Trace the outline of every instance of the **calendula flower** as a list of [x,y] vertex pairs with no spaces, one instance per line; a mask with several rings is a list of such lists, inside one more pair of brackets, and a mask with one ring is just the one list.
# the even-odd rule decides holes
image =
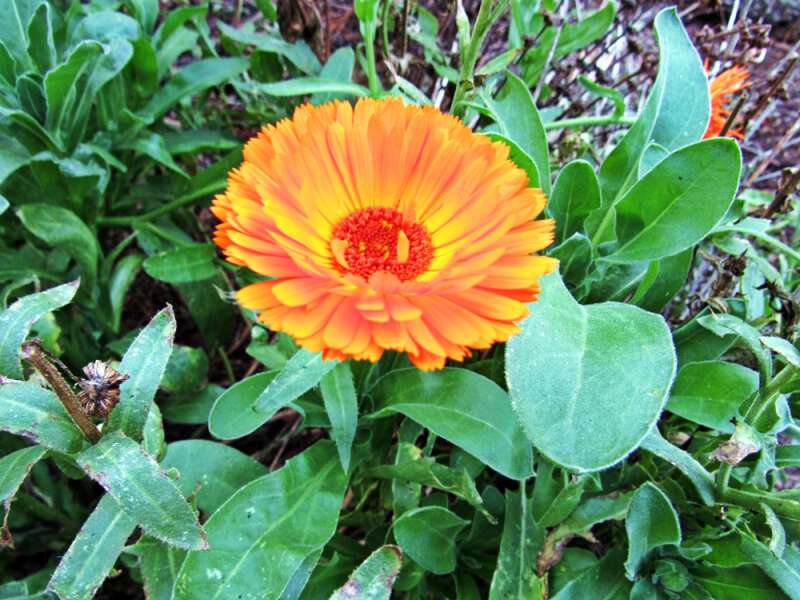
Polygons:
[[[748,86],[747,79],[749,75],[747,70],[739,65],[724,71],[712,79],[709,85],[711,100],[711,116],[704,138],[719,137],[731,113],[727,107],[734,95],[742,91]],[[743,135],[741,130],[730,128],[726,135],[741,139]]]
[[532,254],[553,242],[553,221],[536,219],[547,202],[541,190],[529,187],[527,175],[510,161],[507,146],[474,133],[455,118],[430,107],[405,106],[398,98],[379,101],[363,99],[354,106],[344,101],[298,108],[292,118],[266,127],[244,147],[244,163],[230,174],[227,192],[214,198],[213,213],[221,220],[214,237],[229,261],[272,279],[244,287],[237,293],[239,303],[258,312],[260,320],[272,330],[285,332],[310,351],[322,351],[325,358],[378,360],[387,348],[407,353],[412,362],[421,369],[440,369],[448,358],[459,360],[519,331],[516,323],[528,314],[526,303],[536,300],[539,277],[555,269],[556,260]]

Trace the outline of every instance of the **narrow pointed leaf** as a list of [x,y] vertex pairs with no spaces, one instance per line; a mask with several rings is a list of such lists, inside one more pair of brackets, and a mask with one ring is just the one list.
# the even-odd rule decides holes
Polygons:
[[20,435],[46,447],[66,453],[73,453],[80,449],[84,439],[74,423],[55,394],[51,391],[29,383],[0,384],[0,430]]
[[130,517],[140,524],[146,533],[179,548],[196,549],[207,547],[206,536],[194,513],[175,484],[167,476],[153,459],[135,442],[120,432],[114,432],[103,437],[100,442],[79,454],[75,459],[90,477],[102,485]]
[[91,600],[102,583],[113,567],[127,540],[136,528],[136,521],[126,513],[109,494],[103,496],[62,558],[48,585],[49,590],[56,593],[62,598],[73,600]]
[[108,431],[119,430],[132,439],[140,440],[153,401],[166,368],[172,349],[176,326],[172,307],[168,306],[154,317],[135,339],[123,356],[119,371],[130,376],[120,387],[120,400],[108,419]]
[[403,555],[401,550],[396,546],[387,545],[379,548],[370,555],[352,574],[345,585],[332,594],[329,600],[389,600],[395,580],[401,568]]
[[0,315],[0,374],[17,379],[23,378],[19,355],[20,348],[28,334],[32,325],[41,317],[68,304],[74,296],[80,283],[78,280],[21,298],[15,302]]
[[320,386],[324,403],[331,425],[331,436],[336,445],[342,466],[346,472],[349,468],[352,445],[358,421],[358,401],[351,371],[348,363],[339,363],[321,379]]

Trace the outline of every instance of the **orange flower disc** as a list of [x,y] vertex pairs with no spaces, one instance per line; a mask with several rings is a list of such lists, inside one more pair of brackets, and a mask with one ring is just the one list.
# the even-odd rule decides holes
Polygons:
[[323,351],[325,358],[378,360],[386,349],[406,352],[413,363],[423,369],[440,369],[448,358],[458,360],[514,334],[538,293],[537,279],[556,268],[556,260],[532,254],[553,242],[553,220],[535,220],[547,201],[540,189],[530,188],[526,174],[508,159],[508,148],[470,130],[458,120],[430,107],[406,106],[399,100],[364,100],[354,106],[344,101],[298,108],[292,118],[266,127],[244,147],[244,163],[230,174],[227,191],[215,198],[212,209],[220,221],[214,237],[229,261],[273,279],[247,286],[237,293],[241,305],[259,312],[259,319],[272,330],[285,332],[310,351]]
[[[727,107],[733,96],[748,87],[747,79],[749,75],[748,70],[742,67],[736,66],[724,71],[711,80],[709,87],[711,102],[711,115],[707,129],[703,137],[706,138],[719,137],[731,113]],[[744,136],[740,130],[731,128],[726,135],[740,139]]]

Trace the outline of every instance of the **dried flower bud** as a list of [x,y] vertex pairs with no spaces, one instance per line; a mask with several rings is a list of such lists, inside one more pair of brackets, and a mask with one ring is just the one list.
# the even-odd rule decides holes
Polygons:
[[105,418],[118,402],[120,395],[119,386],[130,377],[121,373],[112,368],[102,361],[97,360],[90,363],[83,368],[85,378],[77,381],[81,391],[78,397],[84,411],[91,416]]

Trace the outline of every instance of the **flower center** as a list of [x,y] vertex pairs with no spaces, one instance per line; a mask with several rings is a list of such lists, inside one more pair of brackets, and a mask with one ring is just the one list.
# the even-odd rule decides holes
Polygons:
[[401,213],[391,208],[383,207],[371,207],[359,210],[351,214],[335,227],[331,244],[331,249],[338,264],[339,271],[352,273],[368,280],[372,274],[378,271],[385,271],[393,274],[402,281],[414,279],[425,271],[432,261],[433,249],[430,236],[424,226],[418,223],[405,223]]

